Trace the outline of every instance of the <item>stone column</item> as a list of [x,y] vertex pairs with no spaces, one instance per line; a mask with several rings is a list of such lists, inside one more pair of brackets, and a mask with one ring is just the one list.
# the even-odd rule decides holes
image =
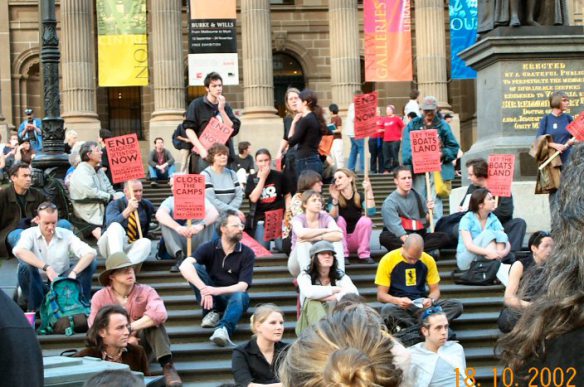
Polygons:
[[12,88],[13,90],[12,71],[10,49],[10,37],[9,6],[7,0],[0,2],[0,45],[4,50],[4,55],[0,55],[0,89],[3,91],[0,95],[0,118],[0,130],[3,141],[8,141],[8,129],[14,127],[13,106],[13,101]]
[[282,121],[277,115],[274,106],[273,73],[270,0],[241,0],[241,10],[243,73],[244,107],[242,119],[242,127],[236,141],[246,140],[251,142],[255,149],[266,147],[275,151],[274,145],[282,135]]
[[357,0],[330,0],[329,5],[330,41],[331,75],[332,102],[338,104],[342,110],[346,110],[352,101],[354,91],[359,90],[361,85],[360,76],[359,33]]
[[93,43],[96,39],[94,31],[93,14],[93,4],[84,0],[62,0],[60,6],[62,35],[61,42],[61,47],[63,54],[62,68],[63,102],[63,117],[65,121],[65,127],[76,130],[81,140],[95,139],[101,126],[97,113],[96,94],[95,65],[96,57]]
[[445,108],[449,108],[447,90],[447,65],[446,44],[444,10],[444,0],[418,0],[415,5],[416,49],[417,74],[418,86],[421,94],[420,101],[424,96],[431,95],[437,98],[439,106]]
[[175,127],[183,120],[182,116],[185,110],[185,90],[181,27],[182,29],[182,2],[178,0],[152,0],[150,14],[152,27],[151,40],[151,47],[153,70],[153,83],[152,87],[154,100],[154,109],[150,123],[148,145],[151,149],[154,138],[161,137],[165,140],[166,148],[176,153],[175,158],[179,155],[172,145],[171,138]]

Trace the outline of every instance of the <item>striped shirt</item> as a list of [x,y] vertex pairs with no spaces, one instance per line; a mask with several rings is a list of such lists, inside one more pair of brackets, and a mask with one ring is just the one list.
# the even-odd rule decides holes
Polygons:
[[218,174],[210,167],[208,167],[200,173],[205,177],[206,182],[205,186],[206,192],[206,197],[216,208],[219,212],[221,214],[229,210],[233,210],[238,211],[242,203],[244,194],[236,173],[229,169],[225,168],[222,174]]

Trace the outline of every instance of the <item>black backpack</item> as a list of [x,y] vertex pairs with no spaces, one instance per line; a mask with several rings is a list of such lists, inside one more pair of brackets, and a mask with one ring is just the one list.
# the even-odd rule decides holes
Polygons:
[[179,150],[186,149],[185,145],[189,146],[186,144],[178,138],[178,136],[185,137],[186,137],[186,133],[183,127],[182,123],[177,126],[172,135],[172,143],[175,149]]
[[498,272],[501,262],[498,260],[479,259],[472,262],[468,270],[458,270],[453,271],[452,276],[456,284],[467,285],[489,286],[498,284],[499,282],[496,276]]

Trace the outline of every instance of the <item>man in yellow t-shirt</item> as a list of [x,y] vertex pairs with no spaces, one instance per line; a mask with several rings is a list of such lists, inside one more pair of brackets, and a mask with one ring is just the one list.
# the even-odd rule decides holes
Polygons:
[[417,317],[420,311],[433,305],[441,306],[449,322],[460,316],[463,310],[462,304],[456,300],[439,300],[440,296],[439,282],[440,278],[436,263],[432,257],[423,251],[424,245],[422,237],[417,234],[411,234],[406,237],[403,247],[387,253],[381,260],[378,267],[375,280],[377,287],[377,300],[385,304],[381,310],[381,315],[392,333],[418,324]]

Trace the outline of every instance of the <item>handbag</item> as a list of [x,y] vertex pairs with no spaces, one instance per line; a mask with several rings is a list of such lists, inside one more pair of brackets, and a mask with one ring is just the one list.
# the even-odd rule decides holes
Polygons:
[[465,285],[471,285],[486,286],[498,284],[497,274],[501,263],[499,260],[489,260],[484,258],[472,261],[468,270],[455,270],[452,275],[455,283]]
[[452,189],[452,185],[451,181],[444,181],[440,172],[434,172],[434,181],[436,193],[437,197],[442,198],[448,198],[450,194]]
[[319,154],[322,156],[326,156],[330,155],[331,149],[333,144],[334,136],[332,135],[323,135],[321,141],[319,145]]

